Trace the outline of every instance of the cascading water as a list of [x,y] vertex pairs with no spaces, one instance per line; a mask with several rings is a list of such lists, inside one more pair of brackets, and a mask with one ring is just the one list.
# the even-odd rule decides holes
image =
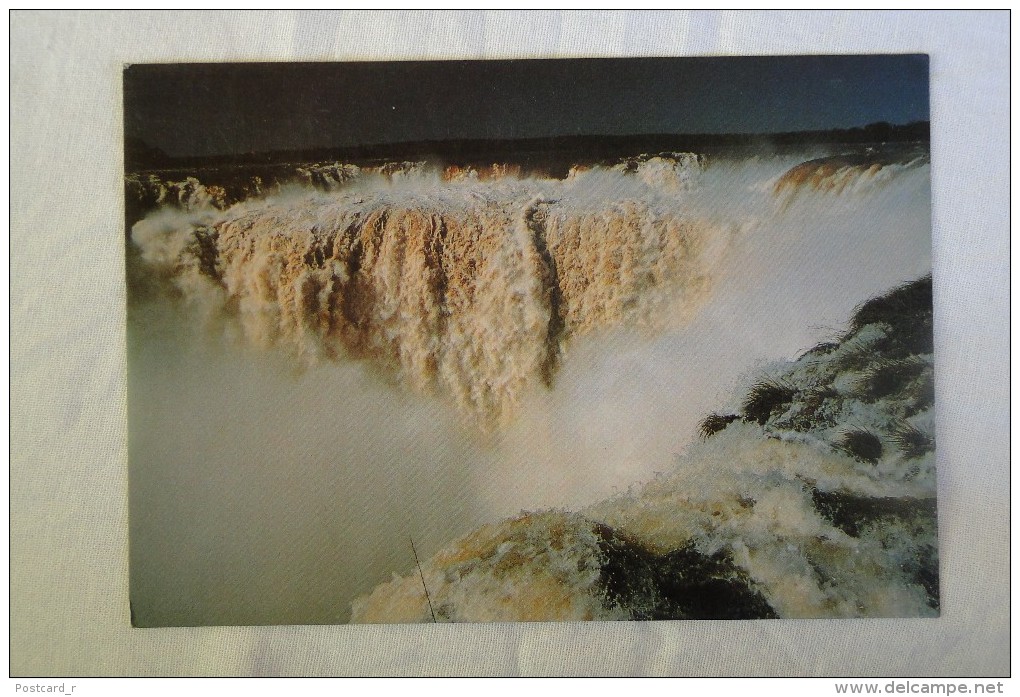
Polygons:
[[[696,439],[697,420],[733,399],[755,369],[793,356],[837,331],[859,302],[931,271],[928,169],[926,157],[819,157],[825,153],[704,157],[678,154],[634,158],[614,167],[575,167],[565,180],[521,176],[512,168],[431,170],[417,163],[374,172],[355,168],[228,205],[216,189],[204,198],[196,185],[132,227],[130,264],[132,585],[136,614],[144,624],[230,624],[346,621],[351,601],[408,566],[410,536],[425,557],[479,525],[527,510],[556,506],[578,509],[675,467],[675,455]],[[696,524],[690,523],[654,534],[690,539]],[[740,478],[740,456],[726,460]],[[810,608],[842,607],[831,598]]]

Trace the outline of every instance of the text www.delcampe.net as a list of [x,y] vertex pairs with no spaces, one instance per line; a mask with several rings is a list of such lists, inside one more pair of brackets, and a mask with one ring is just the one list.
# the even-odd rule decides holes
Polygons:
[[1003,694],[1003,682],[979,682],[971,683],[893,681],[886,683],[835,683],[836,694],[941,694],[945,695],[960,694]]

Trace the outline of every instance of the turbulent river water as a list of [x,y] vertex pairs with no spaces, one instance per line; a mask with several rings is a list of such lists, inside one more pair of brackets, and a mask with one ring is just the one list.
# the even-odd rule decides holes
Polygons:
[[705,414],[732,405],[760,369],[837,335],[860,302],[931,271],[929,164],[924,155],[802,153],[643,156],[615,166],[575,167],[565,180],[412,166],[373,172],[348,167],[324,184],[296,184],[225,205],[209,193],[155,209],[133,225],[128,243],[131,578],[135,622],[148,625],[321,623],[348,621],[352,600],[412,565],[411,538],[423,558],[476,527],[527,510],[584,507],[674,468]]

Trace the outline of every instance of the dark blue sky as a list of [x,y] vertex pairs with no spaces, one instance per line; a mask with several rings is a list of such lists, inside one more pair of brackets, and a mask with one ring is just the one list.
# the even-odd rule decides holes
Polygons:
[[901,124],[929,118],[927,55],[875,55],[418,62],[132,65],[124,71],[125,133],[173,155],[199,155],[411,141],[469,138],[514,138],[583,134],[706,133],[767,133],[852,127],[880,121]]

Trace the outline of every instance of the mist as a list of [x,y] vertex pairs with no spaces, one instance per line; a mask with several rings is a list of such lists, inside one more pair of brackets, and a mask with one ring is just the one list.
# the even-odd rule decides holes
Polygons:
[[783,175],[810,155],[699,160],[649,158],[633,175],[607,168],[576,172],[565,181],[505,177],[492,181],[446,181],[434,172],[357,180],[332,193],[294,188],[223,210],[159,210],[134,227],[128,272],[148,285],[133,290],[128,322],[132,604],[139,625],[334,623],[348,621],[351,600],[413,565],[410,540],[423,558],[476,527],[525,510],[584,507],[674,468],[705,413],[729,407],[755,371],[794,356],[839,332],[857,303],[930,271],[929,172],[925,161],[839,171],[839,187],[778,187]]

